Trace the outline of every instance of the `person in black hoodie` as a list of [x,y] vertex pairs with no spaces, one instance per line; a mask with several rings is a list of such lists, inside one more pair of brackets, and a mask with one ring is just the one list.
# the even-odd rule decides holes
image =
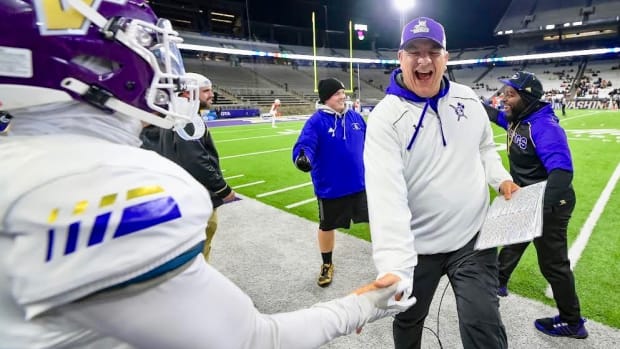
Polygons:
[[[554,317],[537,319],[534,324],[538,330],[548,335],[576,338],[586,338],[588,333],[584,325],[585,320],[581,317],[579,300],[576,291],[574,277],[568,256],[567,239],[567,227],[576,203],[575,193],[572,185],[573,173],[573,165],[566,134],[562,128],[550,104],[539,100],[544,94],[542,84],[533,73],[520,71],[508,79],[500,81],[505,85],[502,90],[504,111],[500,112],[496,109],[485,105],[490,120],[507,130],[507,146],[510,172],[516,184],[523,187],[547,180],[543,204],[543,234],[534,240],[541,272],[552,288],[559,315]],[[507,284],[511,274],[516,267],[529,242],[504,246],[499,253],[499,281],[498,296],[508,296]]]
[[[203,251],[206,260],[208,261],[211,248],[211,243],[217,229],[217,219],[216,208],[227,202],[235,200],[235,193],[225,180],[220,167],[218,153],[208,128],[200,139],[194,140],[184,140],[175,131],[152,126],[148,126],[142,131],[141,138],[143,142],[142,148],[152,150],[173,161],[183,168],[189,173],[209,191],[213,205],[213,213],[210,218],[206,230],[206,239]],[[198,81],[199,89],[200,109],[210,109],[213,99],[213,93],[211,81],[203,75],[192,73],[185,74]]]

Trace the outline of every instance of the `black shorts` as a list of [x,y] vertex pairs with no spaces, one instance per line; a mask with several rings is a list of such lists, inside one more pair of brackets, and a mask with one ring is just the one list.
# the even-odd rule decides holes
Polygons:
[[361,192],[334,199],[318,199],[320,224],[319,229],[327,231],[339,228],[349,229],[352,220],[354,223],[369,222],[366,192]]

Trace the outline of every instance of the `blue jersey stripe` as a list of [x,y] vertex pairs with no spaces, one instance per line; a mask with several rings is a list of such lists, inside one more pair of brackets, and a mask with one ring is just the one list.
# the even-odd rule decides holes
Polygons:
[[67,241],[65,246],[65,250],[64,254],[67,255],[72,253],[76,250],[78,237],[79,237],[80,221],[72,223],[69,227]]
[[180,218],[181,214],[178,206],[175,200],[171,197],[164,197],[132,206],[126,207],[123,211],[122,217],[113,238],[117,238],[126,235],[169,221]]
[[50,229],[49,231],[48,229],[48,242],[46,258],[46,262],[48,262],[51,260],[53,251],[54,243],[55,233],[54,229]]
[[89,237],[88,246],[91,246],[102,242],[106,231],[111,214],[110,212],[103,214],[96,217],[93,228]]

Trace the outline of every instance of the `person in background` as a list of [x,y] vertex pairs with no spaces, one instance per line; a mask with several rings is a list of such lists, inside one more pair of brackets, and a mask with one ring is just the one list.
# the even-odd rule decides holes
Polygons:
[[348,229],[351,223],[368,222],[368,212],[365,192],[363,154],[366,125],[365,121],[359,113],[345,107],[345,89],[343,83],[334,78],[328,78],[320,81],[318,85],[319,101],[316,112],[307,120],[292,151],[292,160],[299,169],[305,172],[310,171],[319,206],[319,218],[318,243],[322,258],[322,263],[317,283],[322,287],[328,286],[332,281],[334,270],[332,255],[335,244],[335,229],[342,228]]
[[354,104],[353,100],[351,100],[350,96],[346,96],[345,105],[346,109],[350,109],[355,110],[354,108]]
[[566,116],[566,106],[568,102],[566,97],[567,96],[563,95],[561,100],[561,104],[562,116]]
[[404,299],[417,297],[417,304],[396,316],[392,325],[395,348],[420,348],[425,318],[441,277],[446,274],[455,294],[461,339],[464,348],[507,348],[507,337],[500,315],[497,295],[497,249],[474,250],[474,246],[489,206],[489,185],[509,199],[517,187],[504,167],[496,150],[490,123],[478,97],[471,88],[448,80],[444,75],[447,68],[446,36],[442,25],[430,18],[420,16],[403,27],[398,57],[401,66],[392,73],[386,96],[378,103],[369,116],[364,155],[373,256],[378,272],[378,279],[398,283]]
[[279,115],[279,109],[281,105],[281,101],[279,99],[275,99],[274,102],[273,102],[270,110],[269,113],[271,117],[272,124],[272,128],[276,128],[277,126],[275,125],[276,121],[276,119]]
[[[365,324],[407,309],[393,303],[396,288],[376,281],[358,289],[351,294],[303,309],[278,314],[261,314],[242,290],[206,262],[201,255],[205,226],[213,208],[207,190],[181,167],[157,154],[139,148],[142,123],[175,129],[188,139],[199,139],[203,128],[198,112],[198,80],[186,77],[177,43],[181,41],[168,20],[157,18],[145,0],[98,2],[91,7],[81,0],[46,0],[44,7],[39,0],[0,1],[0,33],[16,32],[20,35],[0,35],[0,47],[14,54],[3,58],[16,67],[27,50],[32,56],[32,76],[16,76],[7,69],[0,70],[0,90],[4,110],[12,114],[11,132],[0,138],[0,157],[3,163],[0,179],[0,344],[4,348],[316,348],[339,336],[354,332]],[[188,98],[175,100],[178,90],[187,90]],[[18,85],[23,94],[4,94]],[[192,123],[195,131],[188,134],[182,126]]]
[[[207,126],[203,137],[196,140],[185,140],[174,131],[153,126],[148,126],[143,129],[141,136],[143,143],[142,148],[154,151],[176,163],[187,171],[208,190],[213,204],[213,212],[209,219],[206,230],[206,237],[203,254],[208,262],[212,243],[217,228],[218,221],[216,209],[224,203],[233,201],[235,197],[235,192],[227,183],[224,178],[219,163],[219,156],[210,132]],[[199,92],[200,109],[210,109],[213,101],[213,93],[211,81],[203,75],[195,73],[187,73],[186,77],[193,79],[198,82]],[[187,92],[180,94],[184,98],[188,98]]]
[[[540,100],[544,93],[542,84],[535,74],[521,70],[510,78],[501,81],[505,85],[502,90],[504,105],[503,113],[487,107],[488,119],[507,130],[507,147],[510,171],[516,183],[523,187],[547,180],[543,203],[543,231],[541,237],[534,239],[540,271],[551,286],[559,315],[554,317],[537,319],[534,323],[538,330],[548,335],[578,338],[586,338],[588,334],[581,316],[579,300],[576,291],[574,277],[568,256],[567,237],[567,228],[576,203],[576,196],[572,185],[573,169],[571,154],[566,135],[550,104]],[[530,242],[504,246],[499,253],[499,281],[498,296],[508,296],[508,280]]]

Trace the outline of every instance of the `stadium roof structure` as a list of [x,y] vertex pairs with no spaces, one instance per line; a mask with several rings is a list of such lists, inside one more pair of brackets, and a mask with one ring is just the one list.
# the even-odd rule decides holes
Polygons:
[[547,42],[574,40],[586,40],[610,38],[618,37],[618,29],[620,25],[620,1],[614,0],[513,0],[495,29],[495,36],[507,35],[515,37],[540,37]]

